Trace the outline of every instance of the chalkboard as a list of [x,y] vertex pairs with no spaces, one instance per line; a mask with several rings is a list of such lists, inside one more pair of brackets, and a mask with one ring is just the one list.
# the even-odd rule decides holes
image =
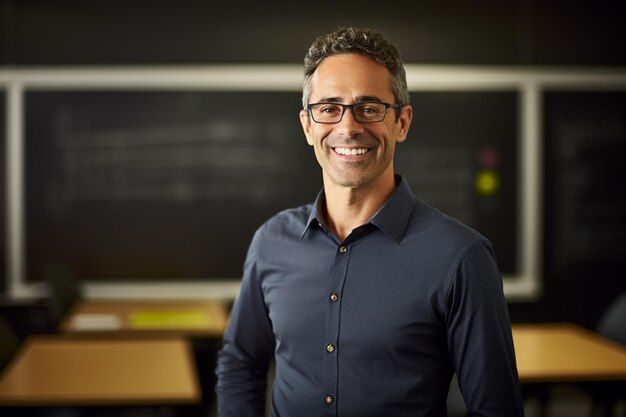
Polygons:
[[[245,253],[254,230],[271,215],[283,209],[312,201],[321,187],[321,173],[311,148],[307,146],[298,119],[301,100],[300,92],[131,91],[31,91],[25,93],[25,198],[26,280],[41,280],[49,266],[61,263],[71,267],[80,278],[91,280],[175,280],[240,278]],[[517,167],[518,163],[517,93],[509,92],[437,93],[412,93],[415,118],[407,141],[397,148],[397,171],[406,176],[417,195],[436,207],[478,229],[494,242],[503,273],[516,272]]]
[[298,118],[301,97],[299,93],[143,92],[33,92],[26,93],[26,240],[27,280],[40,280],[49,265],[60,263],[68,265],[81,277],[88,279],[132,280],[137,279],[223,278],[240,276],[246,250],[254,230],[266,219],[281,209],[309,202],[321,188],[321,177],[313,155],[306,144]]
[[6,259],[7,245],[6,214],[6,205],[8,200],[6,193],[6,139],[5,135],[6,129],[6,123],[5,119],[6,109],[6,91],[0,91],[0,170],[4,175],[0,176],[3,179],[0,183],[0,217],[2,220],[0,223],[0,294],[6,289],[7,285],[6,273],[7,269]]
[[578,280],[582,283],[584,279],[619,281],[624,290],[623,278],[626,271],[626,196],[624,189],[626,182],[626,92],[574,92],[552,91],[545,94],[544,102],[545,114],[544,142],[545,168],[545,205],[546,267],[551,277],[565,277],[569,280]]

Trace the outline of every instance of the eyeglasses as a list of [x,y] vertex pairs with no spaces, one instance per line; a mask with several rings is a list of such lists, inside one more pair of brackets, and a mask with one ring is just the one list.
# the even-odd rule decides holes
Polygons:
[[341,121],[347,108],[350,108],[356,121],[360,123],[374,123],[384,120],[388,108],[400,108],[404,106],[401,105],[379,102],[363,102],[352,104],[345,104],[324,102],[308,104],[306,107],[315,123],[328,124],[335,124]]

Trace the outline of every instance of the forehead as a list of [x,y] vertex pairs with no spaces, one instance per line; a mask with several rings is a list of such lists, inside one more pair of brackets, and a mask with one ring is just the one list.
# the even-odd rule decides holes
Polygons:
[[311,78],[311,94],[310,101],[317,101],[330,98],[340,98],[345,101],[357,101],[357,97],[376,97],[384,101],[393,102],[394,96],[391,86],[391,76],[386,66],[370,58],[356,54],[341,54],[328,57],[320,63]]

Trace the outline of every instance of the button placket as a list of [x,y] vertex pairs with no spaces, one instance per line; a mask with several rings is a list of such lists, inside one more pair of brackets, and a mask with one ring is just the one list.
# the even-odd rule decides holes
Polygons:
[[348,271],[348,266],[350,255],[350,250],[348,246],[340,243],[336,241],[333,271],[329,281],[330,286],[326,306],[327,310],[326,321],[327,330],[326,335],[327,338],[323,348],[325,352],[324,364],[327,376],[322,393],[326,409],[324,416],[330,417],[335,415],[337,402],[335,395],[338,389],[338,363],[339,359],[338,350],[340,310],[342,290]]

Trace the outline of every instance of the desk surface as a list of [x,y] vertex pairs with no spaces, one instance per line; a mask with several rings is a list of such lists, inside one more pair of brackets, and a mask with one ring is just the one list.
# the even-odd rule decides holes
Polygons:
[[222,337],[228,321],[228,313],[225,303],[218,301],[190,300],[178,301],[149,301],[121,300],[109,301],[81,300],[69,313],[61,324],[61,331],[68,333],[114,333],[144,334],[149,333],[190,335],[216,337]]
[[601,380],[626,380],[626,352],[625,348],[598,335],[593,332],[573,324],[545,324],[529,325],[513,325],[513,332],[519,376],[522,383],[535,382],[594,381]]
[[121,339],[115,340],[70,338],[37,336],[28,338],[0,377],[0,405],[18,406],[99,405],[181,404],[198,403],[201,397],[195,366],[189,342],[183,339]]

